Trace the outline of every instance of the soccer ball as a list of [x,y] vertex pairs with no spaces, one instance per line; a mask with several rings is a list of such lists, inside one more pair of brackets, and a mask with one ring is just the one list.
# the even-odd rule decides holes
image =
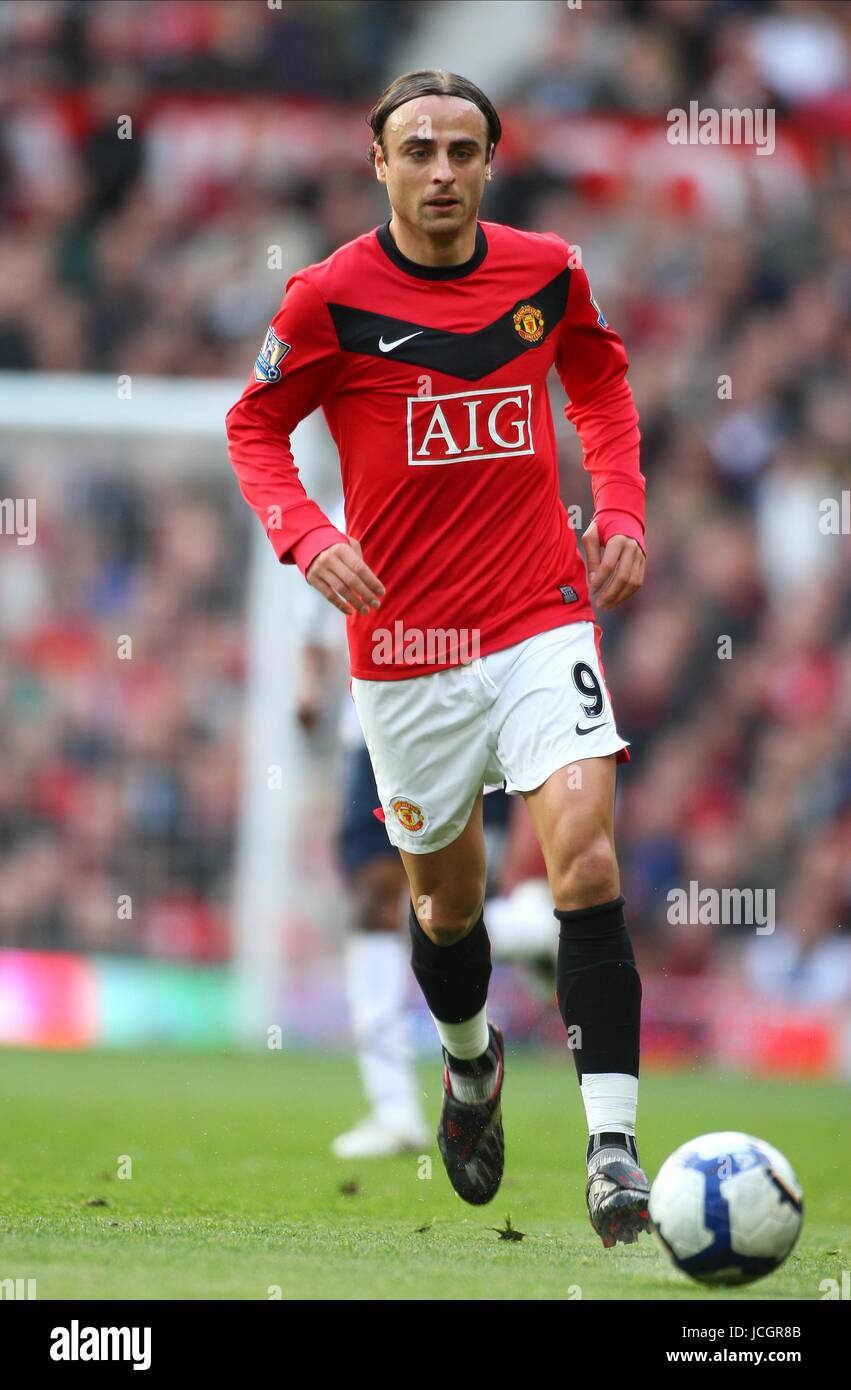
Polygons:
[[651,1187],[649,1206],[652,1229],[679,1269],[706,1284],[742,1284],[751,1282],[778,1268],[793,1248],[802,1224],[803,1196],[792,1167],[779,1151],[764,1141],[739,1132],[719,1132],[700,1136],[679,1147],[662,1165]]

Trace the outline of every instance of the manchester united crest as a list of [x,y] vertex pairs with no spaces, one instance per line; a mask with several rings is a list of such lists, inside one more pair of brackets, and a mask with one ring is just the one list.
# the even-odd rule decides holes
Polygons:
[[264,344],[256,359],[254,367],[254,376],[256,381],[270,383],[277,382],[281,376],[280,363],[291,349],[291,345],[281,340],[270,325]]
[[544,328],[544,318],[542,312],[536,305],[525,303],[516,310],[513,316],[513,325],[520,338],[526,342],[537,342],[542,339]]
[[404,830],[413,835],[421,834],[426,829],[426,819],[424,811],[420,806],[405,798],[395,798],[391,803],[391,808],[397,821]]

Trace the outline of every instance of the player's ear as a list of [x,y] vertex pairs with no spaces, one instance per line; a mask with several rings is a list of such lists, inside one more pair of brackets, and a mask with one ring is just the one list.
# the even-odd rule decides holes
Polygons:
[[377,140],[373,142],[374,164],[377,179],[382,183],[386,181],[386,177],[384,167],[385,164],[383,151],[379,142]]

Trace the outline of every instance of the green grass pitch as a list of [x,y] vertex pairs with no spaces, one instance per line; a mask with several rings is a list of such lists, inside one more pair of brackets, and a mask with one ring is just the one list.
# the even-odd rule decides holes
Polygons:
[[[0,1051],[2,1130],[0,1149],[0,1278],[36,1279],[38,1299],[557,1299],[821,1299],[820,1281],[840,1277],[851,1261],[851,1198],[848,1190],[849,1112],[847,1088],[840,1083],[745,1079],[700,1071],[644,1074],[640,1084],[639,1138],[643,1164],[651,1176],[674,1146],[704,1131],[739,1128],[767,1138],[787,1154],[805,1189],[805,1222],[797,1247],[781,1271],[743,1290],[705,1290],[677,1273],[652,1237],[605,1252],[591,1229],[584,1206],[584,1118],[573,1068],[563,1060],[509,1048],[504,1099],[507,1154],[506,1175],[498,1197],[486,1208],[467,1207],[451,1191],[435,1145],[430,1146],[431,1169],[417,1157],[342,1163],[329,1155],[329,1140],[363,1113],[354,1062],[345,1057],[294,1054],[76,1053]],[[439,1055],[419,1068],[429,1120],[435,1122],[441,1098]],[[500,1238],[508,1216],[523,1240]],[[132,1162],[132,1177],[117,1176],[126,1157]]]

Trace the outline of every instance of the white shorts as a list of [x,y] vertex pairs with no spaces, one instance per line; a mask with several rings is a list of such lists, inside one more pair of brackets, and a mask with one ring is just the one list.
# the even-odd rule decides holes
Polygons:
[[583,621],[548,630],[466,664],[412,679],[375,681],[351,678],[352,695],[369,751],[388,835],[395,847],[414,853],[432,853],[452,843],[464,830],[479,792],[502,788],[510,794],[534,790],[559,768],[584,759],[615,754],[628,747],[616,730],[610,698],[603,679],[593,621]]

